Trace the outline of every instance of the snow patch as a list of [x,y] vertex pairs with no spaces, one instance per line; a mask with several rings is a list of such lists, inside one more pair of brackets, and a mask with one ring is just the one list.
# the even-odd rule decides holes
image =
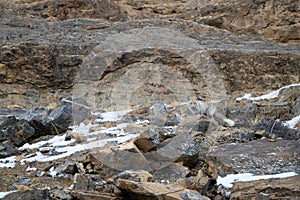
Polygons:
[[18,192],[18,190],[14,190],[12,191],[4,192],[0,192],[0,197],[1,199],[5,197],[7,195],[11,193]]
[[31,168],[29,165],[26,170],[26,172],[31,171],[37,171],[37,168],[33,167]]
[[150,121],[148,120],[137,120],[135,123],[135,124],[140,125],[146,125],[150,124]]
[[14,168],[15,166],[15,164],[16,156],[10,156],[12,157],[8,157],[6,158],[0,159],[0,168]]
[[232,188],[234,182],[247,182],[259,180],[275,178],[285,178],[294,176],[299,175],[293,172],[287,172],[285,173],[278,174],[272,175],[254,175],[250,173],[234,174],[230,174],[224,177],[220,177],[220,175],[217,179],[217,185],[222,185],[226,188]]
[[[99,126],[99,124],[92,124],[90,123],[86,125],[82,123],[78,126],[71,126],[72,132],[75,132],[82,136],[86,136],[87,138],[86,142],[75,144],[75,138],[68,141],[65,141],[66,134],[62,135],[58,135],[46,141],[41,141],[36,143],[30,144],[27,143],[18,149],[20,150],[33,149],[39,149],[35,153],[24,155],[23,159],[19,160],[21,164],[30,163],[35,161],[42,162],[46,162],[55,160],[66,157],[81,151],[102,147],[108,144],[122,144],[130,140],[137,138],[140,134],[133,134],[125,133],[123,129],[125,127],[129,124],[123,123],[119,124],[115,127],[107,128],[103,127],[98,131],[90,132],[90,128],[95,126]],[[101,116],[103,121],[111,121],[120,119],[127,113],[131,110],[125,110],[123,111],[119,111],[104,113],[103,112]],[[17,161],[16,155],[11,157],[0,159],[0,168],[14,168]],[[50,173],[53,177],[55,172],[51,167]],[[105,139],[99,139],[99,134],[104,135]],[[28,167],[27,171],[34,170],[36,169]],[[41,153],[41,150],[46,150],[45,153]]]
[[281,89],[276,90],[264,95],[256,97],[252,97],[252,94],[246,94],[242,97],[240,97],[236,98],[237,101],[241,101],[241,100],[245,99],[249,101],[253,101],[268,100],[273,99],[278,97],[279,93],[282,89],[290,88],[291,87],[300,86],[300,84],[293,84],[286,86],[279,88]]
[[300,124],[300,115],[298,116],[297,116],[288,121],[284,121],[286,122],[282,123],[290,128],[294,129],[299,122]]
[[112,121],[110,122],[121,120],[124,115],[132,111],[133,110],[120,110],[122,111],[117,111],[105,112],[100,114],[100,119],[95,120],[98,122],[103,122]]

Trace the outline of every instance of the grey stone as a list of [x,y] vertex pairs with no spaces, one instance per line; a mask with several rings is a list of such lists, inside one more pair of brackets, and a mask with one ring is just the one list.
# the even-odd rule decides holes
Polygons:
[[76,163],[69,161],[64,162],[66,163],[61,164],[55,168],[55,171],[59,173],[71,174],[74,175],[74,174],[79,172],[77,167]]
[[265,174],[277,174],[285,172],[293,172],[300,173],[300,144],[297,142],[289,140],[276,140],[275,142],[271,142],[266,139],[261,139],[246,143],[234,144],[226,144],[218,146],[211,147],[211,148],[205,159],[208,165],[209,172],[212,177],[217,177],[218,174],[235,173],[242,173]]
[[154,116],[153,117],[152,124],[158,127],[162,127],[166,124],[167,120],[167,115],[168,117],[167,110],[166,106],[164,102],[156,102],[153,106],[153,112]]
[[127,170],[122,172],[118,174],[117,174],[112,177],[115,181],[120,178],[123,179],[129,180],[137,182],[148,182],[152,181],[153,176],[148,172],[144,170]]
[[164,157],[174,161],[183,161],[185,166],[193,166],[197,161],[198,155],[200,151],[200,145],[198,141],[188,134],[180,133],[182,134],[179,134],[173,138],[163,141],[157,148],[157,153]]
[[95,185],[90,175],[86,174],[84,174],[76,173],[74,177],[74,190],[93,190],[95,189]]
[[180,197],[184,200],[209,200],[209,198],[202,195],[198,192],[194,190],[185,189],[183,193],[180,194]]
[[51,199],[50,195],[49,190],[43,190],[36,189],[32,190],[29,190],[14,192],[7,195],[3,198],[1,199],[6,200],[15,200],[19,199],[28,200],[42,200],[40,199],[47,200],[51,200]]
[[153,180],[161,182],[162,181],[171,183],[175,183],[178,180],[182,178],[187,178],[185,177],[189,174],[189,170],[187,167],[172,163],[168,165],[167,166],[154,171],[152,174],[153,174]]
[[149,129],[139,136],[134,142],[134,143],[141,151],[145,153],[150,151],[156,148],[160,143],[162,139],[161,138],[160,134],[154,131],[153,129],[149,128]]
[[61,105],[53,110],[47,117],[46,121],[45,119],[45,124],[46,124],[50,127],[51,127],[52,132],[58,134],[62,133],[68,130],[68,127],[71,125],[72,121],[72,115],[71,111],[66,107],[68,106]]

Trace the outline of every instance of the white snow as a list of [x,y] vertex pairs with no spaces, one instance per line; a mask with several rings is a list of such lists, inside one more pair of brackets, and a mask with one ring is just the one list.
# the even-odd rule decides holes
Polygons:
[[11,191],[5,192],[0,192],[0,197],[1,199],[5,197],[7,195],[14,192],[17,192],[19,190],[15,190]]
[[37,169],[38,168],[32,167],[32,169],[29,165],[26,170],[26,172],[31,171],[36,171]]
[[133,110],[119,110],[121,111],[117,111],[105,112],[100,114],[100,119],[95,120],[98,122],[102,122],[111,121],[111,122],[121,120],[124,115],[132,111]]
[[49,170],[49,174],[53,177],[55,177],[57,175],[57,171],[56,173],[55,169],[53,165]]
[[75,139],[73,139],[69,141],[65,141],[65,138],[66,134],[59,136],[55,136],[51,139],[46,141],[36,142],[38,143],[29,144],[27,143],[23,145],[23,146],[19,148],[19,150],[30,149],[34,149],[39,148],[44,145],[48,144],[48,145],[53,147],[58,146],[65,146],[75,142]]
[[135,124],[140,125],[146,125],[150,124],[149,120],[137,120],[135,123]]
[[0,159],[0,168],[14,168],[15,166],[15,164],[16,156],[10,156],[12,157],[8,157],[6,158]]
[[256,97],[252,97],[252,95],[250,94],[246,94],[242,97],[239,97],[235,99],[238,101],[240,101],[244,99],[251,101],[253,101],[268,100],[273,99],[278,97],[279,93],[282,89],[290,88],[291,87],[300,86],[300,82],[299,84],[293,84],[279,88],[280,89],[276,90],[264,95]]
[[[127,123],[123,123],[119,124],[115,127],[107,128],[103,127],[98,131],[90,132],[90,128],[94,126],[99,126],[99,124],[92,124],[90,123],[86,125],[82,123],[78,126],[74,126],[70,127],[72,131],[77,133],[80,135],[87,137],[86,142],[79,143],[74,145],[76,139],[72,139],[69,141],[65,141],[66,134],[62,135],[58,135],[46,141],[41,141],[36,143],[30,144],[27,143],[20,147],[19,150],[34,149],[39,149],[35,153],[24,155],[20,162],[22,164],[28,163],[36,161],[42,162],[46,162],[55,160],[69,156],[77,152],[102,147],[108,144],[122,144],[139,136],[139,134],[129,134],[124,132],[123,128],[127,126]],[[111,121],[119,119],[131,110],[125,110],[123,111],[119,111],[106,113],[102,113],[102,121]],[[17,160],[16,156],[11,156],[11,157],[0,159],[0,168],[5,168],[3,167],[11,168],[15,167]],[[99,139],[99,134],[105,134],[105,139]],[[55,171],[51,167],[50,174],[54,176]],[[49,153],[41,153],[41,150],[47,150]],[[36,169],[28,167],[27,171],[34,170]],[[52,150],[56,152],[55,155],[51,154]]]
[[220,177],[220,175],[217,179],[217,185],[222,185],[226,188],[230,188],[232,187],[234,182],[248,182],[258,180],[268,179],[275,178],[285,178],[290,177],[298,175],[297,174],[293,172],[288,172],[279,174],[271,175],[254,175],[250,173],[234,174],[230,174],[224,177]]
[[288,121],[285,121],[284,124],[285,125],[289,127],[290,128],[295,128],[298,123],[300,123],[300,115],[298,116],[297,116]]

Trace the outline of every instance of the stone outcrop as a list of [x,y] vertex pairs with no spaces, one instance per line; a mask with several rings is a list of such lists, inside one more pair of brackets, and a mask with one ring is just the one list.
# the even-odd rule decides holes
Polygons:
[[266,139],[262,139],[249,142],[245,144],[226,144],[215,147],[212,147],[210,151],[207,155],[206,159],[209,166],[209,170],[212,176],[215,177],[219,174],[236,173],[243,173],[266,174],[276,174],[284,172],[291,172],[291,171],[299,173],[299,149],[300,147],[298,142],[286,140],[278,140],[274,142],[270,142]]
[[[300,68],[299,39],[299,3],[295,0],[276,1],[272,0],[154,0],[49,0],[45,1],[27,0],[0,0],[0,184],[0,194],[6,199],[110,199],[114,200],[131,199],[267,199],[296,198],[300,195],[299,182],[300,90],[299,81]],[[219,179],[231,174],[251,173],[257,175],[277,175],[283,172],[291,173],[293,177],[251,181],[234,181],[231,188],[218,183]],[[266,94],[272,98],[246,98]]]

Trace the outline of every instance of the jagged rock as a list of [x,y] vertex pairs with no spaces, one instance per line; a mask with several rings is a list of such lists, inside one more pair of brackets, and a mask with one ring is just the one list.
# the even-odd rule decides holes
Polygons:
[[[7,140],[0,143],[0,158],[4,158],[9,156],[18,154],[19,152],[18,150],[10,140]],[[0,130],[0,135],[2,134]]]
[[56,135],[64,132],[68,130],[68,128],[72,121],[72,116],[71,112],[66,106],[62,105],[56,108],[49,113],[48,109],[40,108],[34,108],[29,111],[19,118],[25,120],[30,124],[30,126],[34,128],[36,133],[36,137],[40,137],[39,136],[52,134]]
[[70,174],[74,175],[74,174],[79,172],[77,167],[76,163],[69,161],[66,162],[56,167],[55,169],[57,173],[61,173]]
[[183,193],[180,194],[180,197],[184,200],[211,200],[207,197],[202,195],[198,192],[194,190],[185,189]]
[[72,117],[70,112],[66,106],[60,106],[55,109],[48,115],[48,110],[41,108],[34,108],[24,114],[17,119],[15,116],[11,116],[1,117],[0,122],[0,140],[4,142],[0,151],[2,156],[6,156],[13,155],[17,152],[13,147],[19,147],[24,144],[42,136],[46,135],[55,134],[59,134],[65,132],[68,128],[71,122]]
[[117,198],[115,197],[110,196],[112,195],[106,195],[99,192],[93,191],[94,192],[88,191],[71,191],[72,196],[79,200],[92,200],[96,199],[103,200],[101,199],[106,200],[117,200]]
[[[233,183],[233,187],[228,191],[232,192],[230,194],[230,199],[236,200],[239,199],[247,198],[260,199],[285,199],[283,198],[292,199],[297,199],[300,195],[300,176],[298,175],[299,176],[295,176],[288,178],[282,178],[276,179],[276,178],[268,180],[260,180],[248,182],[239,182]],[[262,193],[260,194],[257,193]]]
[[72,115],[71,111],[65,106],[63,105],[54,109],[47,117],[45,123],[49,126],[50,126],[53,133],[59,134],[64,132],[68,130],[68,128],[72,121]]
[[269,142],[268,139],[261,139],[246,143],[234,144],[226,144],[218,146],[211,147],[210,151],[205,159],[209,166],[209,172],[212,177],[216,178],[218,174],[223,175],[227,173],[245,173],[247,172],[255,174],[276,174],[284,172],[294,172],[299,173],[300,165],[299,161],[300,155],[300,146],[298,142],[287,140],[277,140],[274,142]]
[[137,147],[139,149],[143,152],[145,153],[150,151],[154,149],[159,145],[162,140],[159,133],[157,133],[152,129],[150,128],[138,137],[134,142],[134,143]]
[[67,192],[62,188],[57,187],[55,188],[54,188],[49,191],[50,193],[51,198],[54,199],[69,200],[73,200],[73,197]]
[[131,143],[121,148],[108,148],[98,152],[93,152],[89,154],[90,159],[95,171],[101,175],[109,177],[116,174],[126,170],[144,170],[149,172],[153,171],[152,170],[150,163],[136,147]]
[[205,200],[210,199],[202,195],[196,191],[191,191],[177,185],[168,185],[156,183],[142,182],[135,182],[122,179],[119,179],[117,183],[117,187],[119,187],[125,196],[128,198],[136,200],[149,200],[170,199],[178,200],[187,199],[191,199]]
[[200,131],[204,133],[208,130],[210,125],[212,126],[213,123],[208,119],[204,118],[203,117],[199,115],[195,115],[181,121],[178,126],[184,130],[189,131]]
[[95,188],[94,182],[93,181],[90,175],[88,174],[84,174],[76,173],[74,177],[74,190],[94,190]]
[[177,162],[181,161],[183,162],[185,166],[193,166],[197,161],[198,155],[200,151],[200,145],[198,141],[188,134],[186,134],[182,133],[170,139],[168,139],[162,142],[157,148],[157,153],[163,157],[173,161],[177,161]]
[[21,199],[28,200],[26,199],[35,200],[33,199],[39,200],[37,199],[51,200],[51,199],[50,195],[49,190],[45,189],[44,190],[40,189],[37,189],[33,190],[29,190],[14,192],[7,195],[3,198],[1,199],[6,200],[12,200]]
[[28,122],[21,120],[22,121],[18,121],[18,123],[14,125],[9,126],[4,130],[5,134],[12,143],[16,146],[20,146],[23,144],[24,144],[29,141],[35,137],[36,137],[36,133],[34,128],[29,125]]
[[15,125],[17,122],[17,120],[15,116],[2,116],[4,117],[0,117],[0,130],[6,129],[7,127],[11,125]]
[[72,117],[74,125],[75,124],[79,124],[85,120],[85,119],[89,119],[91,116],[91,106],[89,105],[88,104],[85,99],[81,98],[73,98],[75,99],[69,98],[63,98],[62,101],[72,113]]
[[18,108],[17,109],[13,108],[14,109],[0,109],[0,118],[7,116],[12,116],[19,117],[27,112],[26,110]]
[[132,181],[139,182],[148,182],[152,181],[153,176],[148,172],[143,170],[134,170],[136,171],[131,170],[127,170],[113,176],[112,178],[115,180],[119,179],[119,178]]
[[174,183],[178,180],[182,178],[186,178],[186,177],[189,173],[189,169],[186,167],[177,164],[172,163],[168,165],[153,172],[153,179],[154,181],[165,182]]
[[267,118],[263,118],[258,124],[253,127],[254,131],[257,132],[260,130],[264,130],[264,136],[270,138],[282,138],[288,140],[299,140],[300,136],[300,131],[298,130],[292,129],[288,127],[279,121],[273,120]]
[[176,131],[174,129],[170,128],[162,128],[155,131],[158,131],[160,136],[162,140],[167,140],[165,139],[171,138],[175,136],[176,136]]
[[166,124],[167,120],[168,113],[167,110],[166,106],[164,102],[156,102],[153,106],[153,116],[152,123],[153,125],[158,127],[162,127]]

